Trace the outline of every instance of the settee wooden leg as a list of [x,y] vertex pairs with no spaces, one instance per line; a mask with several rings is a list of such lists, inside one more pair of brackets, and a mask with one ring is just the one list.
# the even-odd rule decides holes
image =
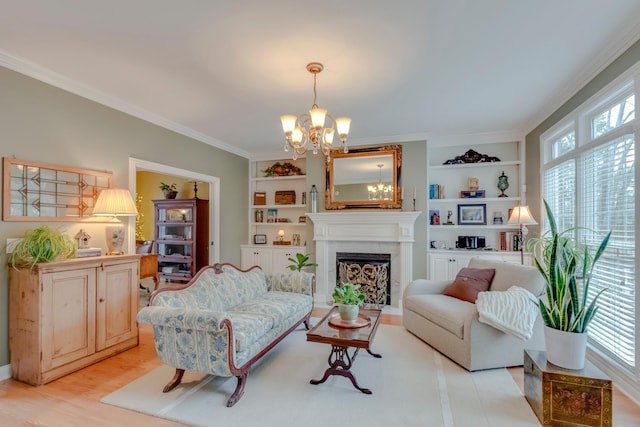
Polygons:
[[304,320],[304,324],[307,331],[310,330],[310,325],[309,320],[308,318]]
[[226,406],[231,407],[237,403],[244,393],[244,387],[245,387],[248,375],[248,371],[244,371],[241,375],[237,376],[237,385],[235,390],[227,401]]
[[162,393],[166,393],[172,390],[178,385],[179,385],[186,370],[182,369],[176,369],[176,371],[173,377],[170,382],[166,385],[165,386]]

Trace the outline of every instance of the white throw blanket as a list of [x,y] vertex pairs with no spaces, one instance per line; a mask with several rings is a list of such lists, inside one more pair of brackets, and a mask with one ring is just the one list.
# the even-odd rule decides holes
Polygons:
[[537,299],[532,293],[525,289],[517,286],[512,286],[506,291],[493,291],[479,292],[476,303],[480,321],[506,333],[510,334],[523,340],[527,340],[532,337],[534,324],[539,312],[538,306],[536,305]]

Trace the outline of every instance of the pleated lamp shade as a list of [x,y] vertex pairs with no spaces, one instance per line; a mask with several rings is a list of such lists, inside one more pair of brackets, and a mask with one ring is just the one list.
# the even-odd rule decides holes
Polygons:
[[107,255],[120,255],[124,253],[122,249],[125,239],[125,226],[116,218],[119,216],[136,216],[138,212],[130,192],[125,189],[104,189],[100,194],[94,206],[93,213],[96,216],[108,216],[113,218],[105,228],[105,238],[108,248]]

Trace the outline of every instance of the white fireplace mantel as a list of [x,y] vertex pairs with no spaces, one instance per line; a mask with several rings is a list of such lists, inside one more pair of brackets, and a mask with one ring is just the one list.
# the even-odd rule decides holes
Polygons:
[[391,306],[401,307],[401,296],[405,288],[412,279],[413,264],[414,223],[421,212],[381,211],[351,211],[345,212],[310,213],[306,215],[314,222],[314,239],[316,243],[316,289],[315,300],[326,304],[335,283],[335,252],[346,251],[365,253],[377,253],[386,252],[391,254]]

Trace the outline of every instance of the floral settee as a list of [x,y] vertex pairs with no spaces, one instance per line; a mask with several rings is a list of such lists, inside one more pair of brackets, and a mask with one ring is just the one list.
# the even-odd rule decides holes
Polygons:
[[165,364],[176,368],[176,374],[162,391],[167,392],[179,385],[185,370],[193,370],[223,377],[236,376],[238,382],[234,392],[227,401],[227,407],[232,406],[241,398],[248,375],[252,365],[302,323],[308,328],[313,303],[312,296],[313,274],[304,272],[266,273],[258,267],[243,271],[230,264],[216,264],[202,268],[186,286],[160,289],[152,294],[149,304],[140,311],[137,318],[139,322],[153,325],[155,346],[158,356]]

